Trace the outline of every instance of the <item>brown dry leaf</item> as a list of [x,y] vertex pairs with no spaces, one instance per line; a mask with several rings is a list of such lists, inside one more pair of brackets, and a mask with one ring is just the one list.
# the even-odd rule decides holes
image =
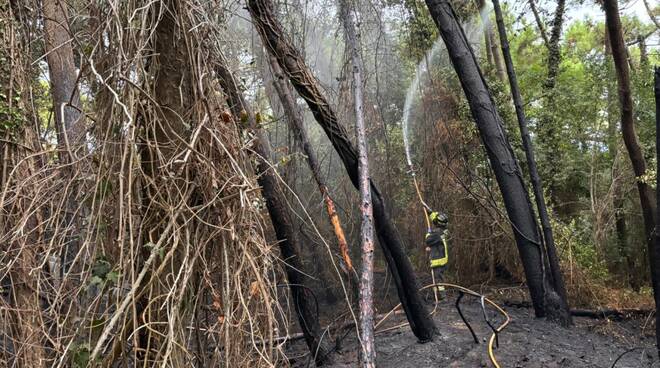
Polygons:
[[226,110],[225,110],[221,112],[220,116],[223,122],[228,123],[230,123],[233,119],[233,118],[230,112]]
[[220,297],[214,296],[213,299],[213,304],[212,302],[213,309],[217,310],[221,310],[222,308],[222,304],[219,298]]
[[259,285],[257,281],[253,281],[250,286],[250,294],[251,296],[255,296],[259,291]]

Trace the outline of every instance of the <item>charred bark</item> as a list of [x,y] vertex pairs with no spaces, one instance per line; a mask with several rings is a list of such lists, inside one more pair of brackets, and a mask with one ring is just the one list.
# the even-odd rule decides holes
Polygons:
[[[656,283],[660,278],[660,220],[660,213],[656,213],[656,221],[654,242],[654,246],[650,254],[651,260],[650,264],[652,277],[654,284],[654,297],[656,309],[655,312],[656,338],[656,345],[658,354],[660,357],[660,314],[657,307],[660,306],[660,297],[658,285]],[[660,67],[655,67],[654,80],[654,89],[656,108],[656,160],[657,164],[655,172],[660,173],[660,134],[657,132],[660,132]],[[656,212],[660,207],[660,176],[656,176]]]
[[342,22],[344,27],[347,44],[350,51],[352,65],[353,87],[358,151],[359,188],[361,199],[360,209],[362,217],[361,230],[361,252],[362,266],[360,276],[359,311],[360,337],[362,344],[359,355],[360,365],[365,368],[375,367],[376,352],[374,339],[373,285],[374,283],[373,272],[374,263],[373,212],[371,196],[368,157],[368,151],[363,106],[363,65],[360,53],[359,44],[360,40],[359,29],[355,22],[354,14],[356,13],[347,0],[341,0],[340,5]]
[[[612,161],[612,202],[615,220],[616,242],[620,257],[624,260],[621,268],[630,287],[637,292],[640,288],[639,278],[634,271],[635,267],[632,256],[633,250],[629,249],[628,238],[628,233],[624,205],[624,180],[623,173],[619,173],[619,168],[617,164],[617,160],[619,153],[619,148],[617,123],[618,119],[615,115],[615,96],[613,81],[608,77],[607,85],[607,105],[608,133],[608,148]],[[605,30],[604,45],[606,58],[611,58],[611,49],[608,32]],[[606,63],[607,76],[614,75],[613,65],[613,61],[609,60]]]
[[[271,54],[277,58],[279,64],[301,97],[305,100],[317,121],[322,127],[342,161],[354,186],[359,187],[357,151],[349,139],[345,127],[338,122],[335,113],[322,93],[318,82],[305,64],[304,60],[285,35],[284,30],[273,14],[271,1],[267,0],[249,0],[248,7],[255,25],[260,34],[263,43]],[[370,182],[372,202],[377,235],[395,282],[401,302],[413,332],[420,341],[432,340],[435,328],[419,291],[419,285],[411,263],[405,251],[404,245],[386,209],[384,200],[373,181]]]
[[544,23],[540,15],[537,7],[534,0],[528,0],[529,4],[532,11],[540,33],[545,45],[545,46],[549,48],[550,42],[548,38]]
[[578,317],[585,317],[595,319],[605,319],[617,321],[621,321],[630,318],[644,318],[654,311],[646,309],[598,309],[594,310],[582,309],[574,309],[570,311],[572,315]]
[[448,0],[426,0],[427,5],[445,43],[451,60],[462,86],[497,180],[512,227],[523,265],[535,312],[537,317],[546,317],[568,324],[569,318],[565,309],[561,305],[561,299],[550,283],[551,278],[545,269],[543,250],[535,216],[519,166],[504,131],[502,120],[467,39]]
[[350,258],[348,246],[343,228],[333,200],[326,182],[322,176],[319,162],[315,152],[311,145],[304,123],[302,116],[298,113],[298,108],[289,86],[276,59],[272,55],[268,55],[269,64],[273,75],[273,83],[280,102],[281,103],[290,128],[295,138],[299,143],[305,155],[313,177],[323,198],[328,216],[337,240],[340,253],[344,261],[346,274],[351,280],[355,275],[351,258]]
[[[606,22],[617,79],[619,100],[621,116],[621,128],[624,142],[637,180],[637,184],[645,227],[645,235],[651,259],[651,265],[653,265],[653,232],[655,225],[655,206],[651,187],[642,180],[647,171],[646,163],[642,149],[639,143],[634,123],[633,100],[631,90],[630,72],[628,63],[626,46],[623,37],[623,32],[619,15],[618,4],[615,0],[605,0],[603,5],[606,17]],[[660,292],[660,280],[652,273],[654,292]]]
[[543,234],[543,238],[546,250],[554,288],[557,292],[561,299],[562,303],[561,307],[569,318],[568,323],[571,323],[570,318],[568,299],[565,285],[555,244],[552,230],[543,192],[543,185],[537,167],[533,147],[528,128],[525,114],[523,106],[523,101],[517,81],[517,77],[514,68],[507,36],[499,0],[493,0],[493,2],[500,39],[502,52],[504,58],[511,91],[524,149],[533,189],[535,200],[541,223]]
[[253,149],[256,154],[258,176],[257,180],[262,192],[282,256],[292,298],[299,323],[309,349],[317,365],[331,362],[330,355],[332,350],[328,339],[324,339],[319,322],[316,305],[311,297],[307,292],[308,287],[301,255],[301,247],[298,234],[294,228],[283,191],[273,170],[267,160],[272,157],[266,136],[263,131],[258,125],[257,118],[246,102],[231,72],[225,63],[219,63],[216,70],[221,85],[227,97],[227,102],[233,115],[237,119],[247,119],[248,125],[256,134]]

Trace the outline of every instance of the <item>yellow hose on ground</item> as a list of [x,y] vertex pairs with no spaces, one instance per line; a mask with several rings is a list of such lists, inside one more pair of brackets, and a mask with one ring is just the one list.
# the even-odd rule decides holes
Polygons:
[[[432,283],[421,288],[420,291],[433,287],[442,286],[457,289],[474,296],[481,298],[483,297],[484,301],[491,305],[504,316],[505,320],[499,327],[495,329],[489,340],[488,347],[488,354],[491,362],[495,368],[501,368],[494,355],[493,347],[497,333],[501,332],[510,322],[510,317],[502,308],[490,299],[472,290],[459,285],[447,283]],[[378,322],[374,327],[374,329],[378,328],[395,310],[401,307],[400,302]],[[375,333],[384,332],[395,328],[399,328],[407,325],[409,323],[403,323],[403,324],[390,328],[379,331]]]

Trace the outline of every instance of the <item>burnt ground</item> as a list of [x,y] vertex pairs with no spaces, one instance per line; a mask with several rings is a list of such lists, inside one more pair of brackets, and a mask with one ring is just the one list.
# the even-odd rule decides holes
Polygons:
[[[569,329],[534,317],[530,308],[504,307],[511,319],[510,325],[499,334],[499,348],[495,349],[495,356],[501,367],[518,368],[526,367],[543,368],[576,367],[611,367],[619,355],[634,347],[638,349],[624,355],[616,364],[616,368],[623,368],[660,366],[653,354],[654,338],[650,318],[627,319],[622,321],[613,321],[582,318],[574,318],[575,326]],[[376,340],[377,356],[377,366],[382,368],[443,367],[492,367],[487,354],[487,341],[491,334],[488,326],[485,322],[478,299],[464,297],[461,307],[480,340],[479,345],[475,344],[467,328],[460,318],[454,306],[456,294],[449,293],[434,317],[440,333],[431,343],[419,344],[407,326],[387,331],[382,330],[405,322],[405,316],[401,314],[392,315],[379,329]],[[353,332],[349,331],[338,347],[335,362],[331,367],[357,367],[357,341]],[[290,342],[287,353],[294,367],[312,366],[303,340]],[[491,310],[489,317],[497,327],[501,319]]]

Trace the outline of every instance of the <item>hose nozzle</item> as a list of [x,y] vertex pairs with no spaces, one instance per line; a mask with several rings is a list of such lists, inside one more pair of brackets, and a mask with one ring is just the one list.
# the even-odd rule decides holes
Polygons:
[[407,174],[412,175],[410,176],[414,177],[416,176],[416,172],[414,166],[411,164],[409,164],[408,167]]

